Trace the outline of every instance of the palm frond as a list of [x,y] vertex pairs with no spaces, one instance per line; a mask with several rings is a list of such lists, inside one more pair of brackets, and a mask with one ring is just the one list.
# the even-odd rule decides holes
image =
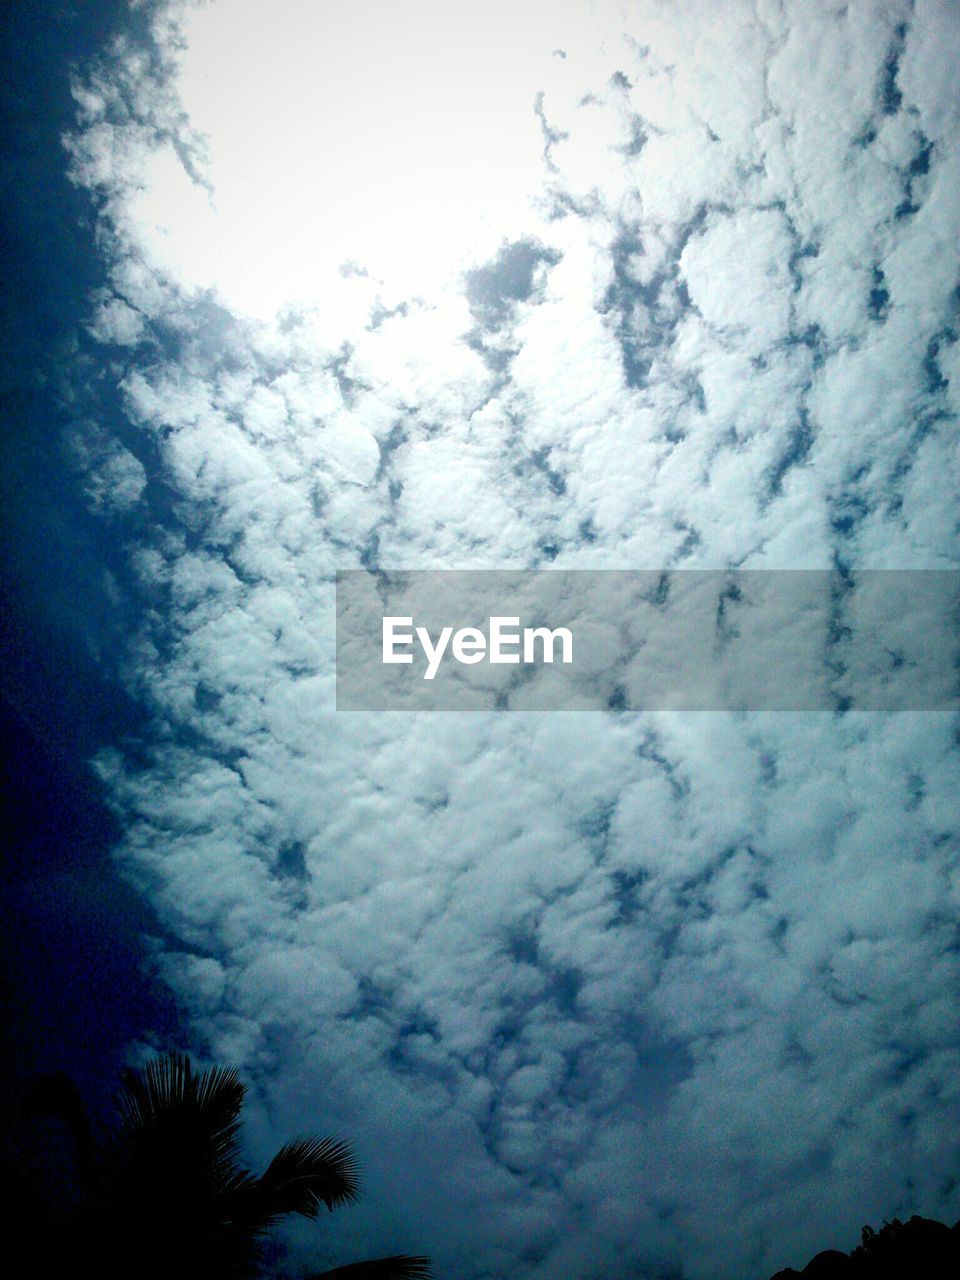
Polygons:
[[432,1280],[432,1270],[431,1261],[428,1257],[418,1256],[398,1255],[398,1256],[352,1264],[312,1275],[308,1280]]
[[238,1119],[246,1089],[235,1069],[216,1067],[196,1074],[187,1056],[174,1051],[151,1061],[142,1072],[126,1068],[122,1075],[123,1085],[119,1101],[123,1118],[132,1125],[145,1125],[161,1116],[188,1109],[198,1110],[223,1123]]
[[290,1213],[297,1213],[310,1218],[315,1217],[322,1202],[331,1211],[336,1207],[356,1200],[359,1195],[359,1180],[354,1157],[348,1144],[337,1139],[304,1137],[284,1144],[261,1177],[238,1187],[232,1208],[237,1221],[256,1222],[265,1226]]
[[[263,1236],[267,1229],[289,1213],[315,1218],[324,1204],[330,1210],[359,1199],[360,1179],[351,1146],[336,1138],[301,1137],[282,1146],[260,1178],[240,1166],[239,1118],[245,1090],[236,1071],[220,1068],[197,1072],[184,1054],[168,1053],[139,1070],[125,1070],[117,1102],[119,1123],[103,1134],[93,1133],[76,1087],[66,1075],[40,1080],[25,1100],[23,1116],[53,1115],[65,1122],[75,1139],[79,1165],[89,1163],[91,1171],[75,1244],[80,1256],[96,1257],[102,1275],[127,1275],[130,1257],[145,1276],[162,1277],[175,1274],[236,1280],[253,1280],[263,1262]],[[427,1257],[401,1255],[341,1267],[315,1276],[310,1280],[431,1280],[431,1263]]]
[[236,1070],[216,1067],[197,1074],[186,1055],[172,1052],[151,1062],[142,1072],[128,1069],[123,1072],[123,1085],[118,1101],[123,1131],[128,1139],[141,1140],[148,1134],[155,1140],[162,1134],[176,1135],[181,1146],[186,1139],[195,1148],[202,1147],[213,1161],[229,1166],[235,1161],[240,1112],[245,1092]]

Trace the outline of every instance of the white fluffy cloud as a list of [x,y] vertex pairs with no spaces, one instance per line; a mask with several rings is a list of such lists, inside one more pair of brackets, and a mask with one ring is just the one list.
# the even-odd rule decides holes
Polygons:
[[[122,44],[77,86],[80,122],[71,142],[74,179],[99,193],[114,295],[97,303],[93,334],[128,352],[117,379],[131,426],[152,443],[167,503],[130,551],[148,605],[125,660],[127,679],[153,715],[146,757],[103,756],[101,775],[126,824],[120,862],[183,945],[161,965],[191,1016],[197,1051],[234,1062],[255,1080],[257,1143],[324,1123],[352,1136],[368,1169],[369,1201],[342,1224],[341,1245],[434,1251],[442,1274],[556,1280],[676,1265],[698,1280],[769,1272],[829,1244],[850,1248],[862,1223],[913,1211],[954,1217],[959,754],[951,715],[382,716],[333,712],[333,572],[352,567],[956,567],[958,125],[952,82],[960,27],[951,4],[681,4],[521,5],[519,19],[470,3],[425,8],[413,44],[390,63],[386,31],[352,32],[350,85],[317,98],[303,57],[278,65],[310,33],[310,54],[344,40],[328,6],[159,8],[150,51]],[[440,208],[444,267],[419,286],[322,212],[342,189],[377,201],[381,220],[411,201],[420,225]],[[416,163],[442,110],[474,129],[440,137],[464,175],[475,132],[510,158],[480,234],[451,225],[438,166],[425,204]],[[99,442],[93,491],[132,503],[145,488],[132,456]],[[249,188],[272,151],[256,233],[223,191],[231,172]],[[469,28],[508,83],[501,103],[492,70],[454,36]],[[329,237],[319,265],[303,232],[315,214]],[[297,207],[285,223],[272,215],[286,183]],[[299,156],[319,138],[310,183],[303,185]],[[417,77],[407,115],[402,92],[407,58]],[[244,113],[215,112],[220,88]]]

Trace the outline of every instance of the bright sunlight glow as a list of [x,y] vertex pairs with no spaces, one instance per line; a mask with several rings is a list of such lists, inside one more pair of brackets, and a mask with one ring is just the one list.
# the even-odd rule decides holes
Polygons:
[[532,196],[545,179],[544,139],[534,103],[556,64],[558,44],[582,25],[588,6],[539,0],[350,0],[346,3],[311,0],[218,0],[187,12],[179,92],[192,127],[204,138],[208,157],[202,167],[212,195],[189,179],[170,148],[157,153],[133,214],[153,253],[187,283],[216,289],[228,307],[266,318],[285,305],[322,307],[332,301],[341,265],[351,263],[398,294],[423,294],[530,225]]

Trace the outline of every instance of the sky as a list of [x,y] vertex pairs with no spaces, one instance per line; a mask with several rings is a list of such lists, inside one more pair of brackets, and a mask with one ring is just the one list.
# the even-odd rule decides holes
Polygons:
[[960,736],[955,701],[935,710],[448,712],[335,709],[335,573],[346,569],[957,570],[960,12],[949,0],[652,2],[166,3],[133,4],[47,5],[10,17],[8,315],[8,491],[4,700],[21,746],[9,777],[25,805],[7,888],[21,926],[15,1007],[43,1062],[70,1046],[100,1089],[113,1060],[170,1045],[237,1067],[250,1083],[248,1153],[259,1162],[292,1133],[330,1130],[353,1140],[366,1176],[363,1204],[286,1234],[289,1275],[377,1253],[429,1253],[450,1280],[759,1280],[828,1246],[850,1250],[863,1224],[916,1212],[954,1222],[958,1209]]

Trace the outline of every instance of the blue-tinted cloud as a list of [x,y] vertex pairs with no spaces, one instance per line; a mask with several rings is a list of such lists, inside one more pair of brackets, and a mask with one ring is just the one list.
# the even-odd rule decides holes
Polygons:
[[[74,179],[97,194],[111,289],[92,301],[91,332],[106,344],[143,471],[81,422],[74,443],[92,500],[128,523],[129,573],[142,602],[122,667],[150,716],[142,750],[104,753],[100,775],[126,826],[120,861],[180,942],[161,965],[191,1015],[196,1048],[236,1063],[257,1081],[257,1142],[325,1120],[356,1137],[372,1190],[341,1238],[434,1252],[448,1274],[548,1279],[681,1264],[693,1278],[767,1273],[886,1214],[955,1212],[958,749],[949,715],[347,716],[333,712],[333,572],[351,567],[956,568],[955,485],[958,126],[950,69],[960,31],[949,5],[708,6],[531,6],[517,78],[536,128],[524,177],[533,197],[489,242],[453,243],[461,259],[418,291],[382,261],[314,277],[308,241],[295,244],[312,290],[273,314],[228,256],[203,256],[210,226],[238,234],[200,179],[226,164],[196,77],[190,9],[158,9],[150,55],[129,43],[78,82],[80,121],[70,143]],[[262,153],[280,47],[262,15],[241,143]],[[297,139],[347,125],[319,113],[304,82],[286,126]],[[251,6],[223,5],[224,31],[248,40]],[[336,199],[341,150],[321,173],[324,199]],[[372,119],[400,108],[368,82]],[[267,261],[290,226],[260,226]],[[456,94],[457,77],[445,65],[435,95]],[[381,198],[403,201],[403,168]],[[369,66],[384,55],[370,30]]]

